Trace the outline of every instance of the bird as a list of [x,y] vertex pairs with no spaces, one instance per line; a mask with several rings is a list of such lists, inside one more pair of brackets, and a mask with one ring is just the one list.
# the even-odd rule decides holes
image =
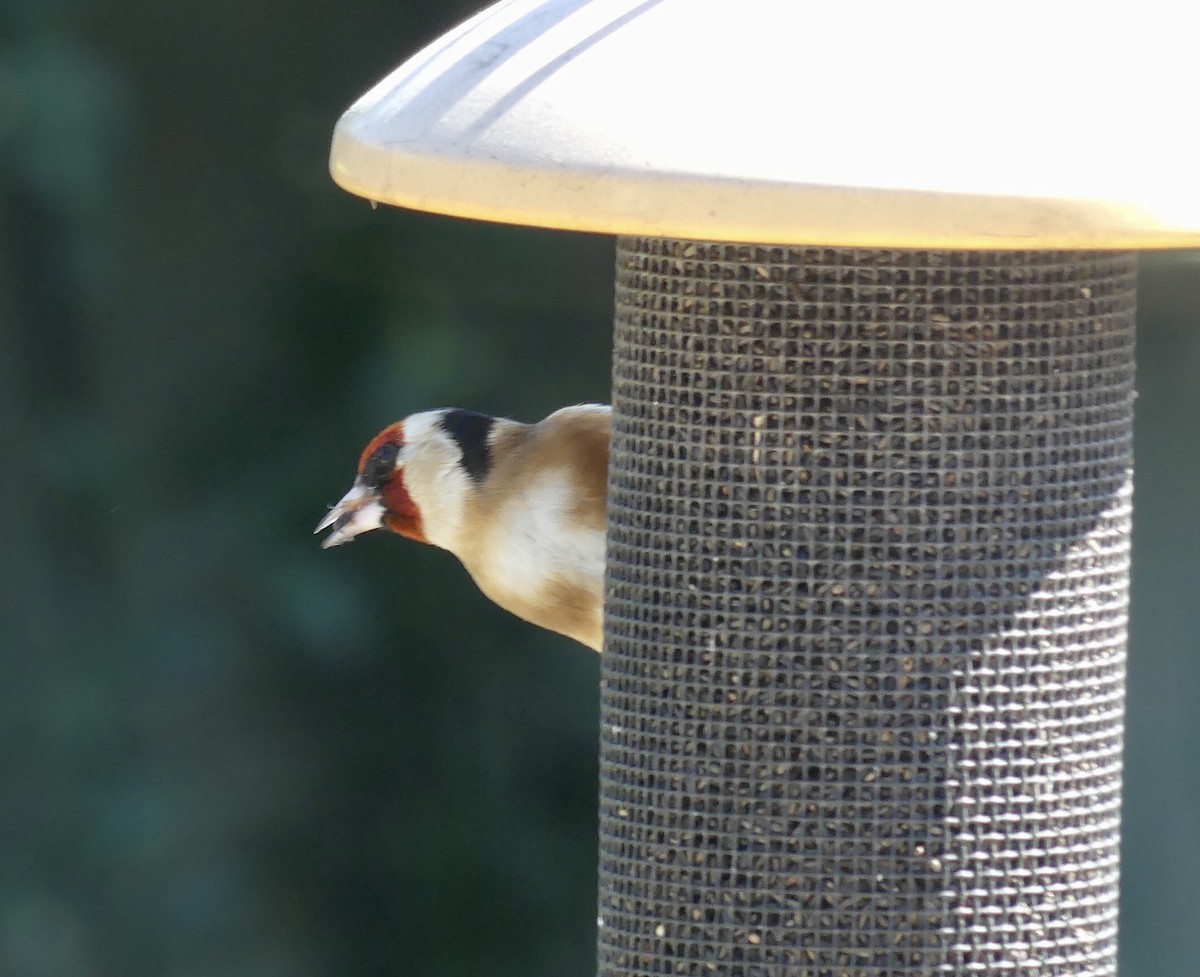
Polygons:
[[611,408],[598,403],[565,407],[532,424],[454,407],[417,412],[382,429],[362,450],[353,486],[327,513],[313,532],[330,531],[321,548],[336,547],[378,528],[447,550],[458,558],[481,591],[496,604],[528,622],[576,640],[597,652],[601,652],[605,553],[605,511]]

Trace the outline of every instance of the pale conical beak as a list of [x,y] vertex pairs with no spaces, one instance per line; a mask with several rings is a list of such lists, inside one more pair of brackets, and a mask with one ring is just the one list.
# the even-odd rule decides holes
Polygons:
[[385,509],[376,492],[356,483],[346,495],[330,509],[314,530],[314,535],[332,527],[332,531],[320,544],[324,550],[350,541],[361,534],[381,527]]

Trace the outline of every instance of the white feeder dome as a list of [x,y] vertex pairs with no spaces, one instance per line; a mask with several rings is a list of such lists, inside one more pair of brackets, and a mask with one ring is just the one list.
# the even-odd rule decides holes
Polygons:
[[1196,137],[1195,34],[1184,6],[1157,2],[1118,9],[1083,3],[816,3],[797,0],[510,0],[494,4],[415,55],[352,105],[336,127],[331,156],[332,176],[346,190],[384,203],[481,219],[577,230],[724,240],[878,247],[1132,249],[1200,246],[1200,138]]

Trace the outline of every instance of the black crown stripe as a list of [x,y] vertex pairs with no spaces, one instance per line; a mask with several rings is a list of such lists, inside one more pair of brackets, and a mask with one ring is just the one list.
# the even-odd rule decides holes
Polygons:
[[459,409],[450,409],[444,414],[441,421],[442,427],[453,439],[460,449],[463,467],[474,482],[481,482],[492,468],[492,451],[488,440],[496,419],[481,413]]

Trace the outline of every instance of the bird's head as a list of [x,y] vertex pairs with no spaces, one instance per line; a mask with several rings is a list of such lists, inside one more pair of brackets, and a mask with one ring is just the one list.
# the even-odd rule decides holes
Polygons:
[[490,426],[491,418],[463,411],[433,410],[412,415],[383,429],[364,447],[353,486],[319,523],[315,531],[332,530],[321,544],[323,548],[335,547],[373,529],[384,528],[411,539],[453,549],[461,527],[463,505],[471,480],[465,468],[460,428],[464,414]]

